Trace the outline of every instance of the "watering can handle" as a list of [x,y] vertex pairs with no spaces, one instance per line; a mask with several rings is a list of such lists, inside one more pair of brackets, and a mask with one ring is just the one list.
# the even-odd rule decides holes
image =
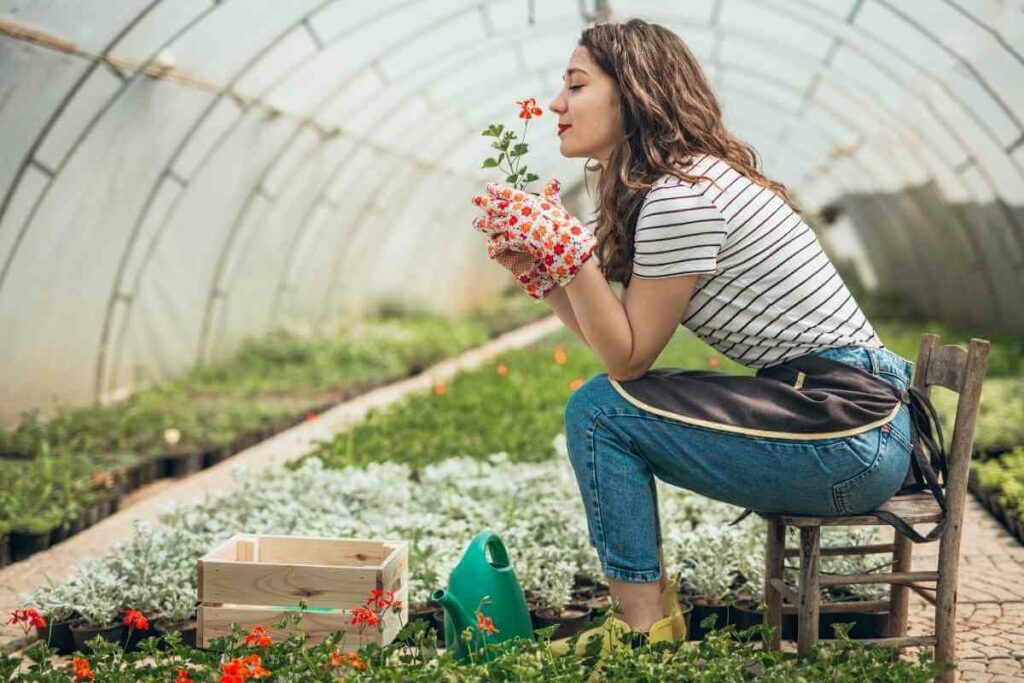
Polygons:
[[493,561],[489,563],[496,569],[504,569],[510,567],[510,561],[507,550],[498,534],[492,531],[484,531],[477,535],[471,543],[471,547],[475,553],[482,554],[486,560],[485,548],[490,548]]

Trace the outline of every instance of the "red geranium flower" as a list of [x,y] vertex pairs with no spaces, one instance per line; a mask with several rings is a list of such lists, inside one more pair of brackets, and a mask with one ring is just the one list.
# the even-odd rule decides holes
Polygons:
[[45,628],[46,624],[45,618],[34,608],[27,608],[23,609],[15,609],[10,612],[11,616],[6,623],[9,624],[21,624],[27,631],[29,627]]
[[359,625],[364,624],[370,626],[377,626],[378,622],[377,614],[371,609],[364,607],[357,607],[352,610],[352,618],[350,623],[354,625]]
[[484,616],[481,611],[477,611],[476,614],[477,615],[478,627],[481,631],[488,633],[495,633],[498,631],[493,623],[492,618]]
[[90,680],[94,680],[95,676],[91,669],[90,665],[87,659],[76,657],[74,657],[71,662],[76,682],[77,681]]
[[257,625],[245,638],[245,644],[260,647],[266,647],[272,644],[272,640],[266,628],[261,625]]
[[124,624],[139,631],[144,631],[149,629],[149,624],[148,620],[140,610],[131,609],[122,611],[125,613]]
[[177,667],[177,675],[173,682],[174,683],[194,683],[189,677],[186,669],[182,667]]
[[534,117],[538,117],[542,115],[542,110],[536,106],[536,102],[535,98],[529,98],[522,101],[517,101],[521,108],[519,115],[519,118],[530,120]]

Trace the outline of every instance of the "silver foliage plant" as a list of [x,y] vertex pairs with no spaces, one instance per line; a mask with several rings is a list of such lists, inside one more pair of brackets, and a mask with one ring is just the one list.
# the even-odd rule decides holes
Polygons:
[[[505,452],[493,454],[487,459],[451,458],[424,468],[415,482],[407,465],[391,462],[339,469],[325,468],[318,458],[308,458],[293,470],[278,466],[257,474],[237,465],[232,471],[239,487],[229,494],[182,503],[161,512],[158,526],[136,519],[136,534],[101,559],[81,562],[71,580],[37,589],[23,598],[57,619],[76,611],[91,623],[104,624],[116,619],[119,608],[134,608],[172,623],[187,619],[195,610],[197,560],[210,549],[235,533],[299,535],[407,540],[410,544],[410,604],[425,604],[432,589],[442,586],[471,538],[487,528],[500,534],[522,586],[536,594],[544,605],[561,606],[568,602],[576,573],[601,580],[602,572],[589,538],[586,519],[562,433],[553,440],[557,457],[543,463],[512,463]],[[764,522],[754,514],[732,528],[727,525],[741,509],[658,482],[667,572],[682,575],[691,587],[714,601],[723,597],[738,574],[747,578],[747,597],[763,600]],[[823,545],[878,542],[878,531],[872,527],[822,529]],[[871,555],[822,559],[822,570],[861,574],[873,568]],[[853,586],[864,599],[877,599],[879,586]]]

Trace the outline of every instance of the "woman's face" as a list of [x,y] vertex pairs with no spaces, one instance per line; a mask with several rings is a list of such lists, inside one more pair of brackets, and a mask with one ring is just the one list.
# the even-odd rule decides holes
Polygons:
[[614,80],[592,60],[586,47],[578,46],[572,55],[563,78],[563,88],[549,106],[550,110],[558,115],[560,147],[561,154],[568,158],[594,158],[606,165],[612,150],[622,137],[622,121],[618,89]]

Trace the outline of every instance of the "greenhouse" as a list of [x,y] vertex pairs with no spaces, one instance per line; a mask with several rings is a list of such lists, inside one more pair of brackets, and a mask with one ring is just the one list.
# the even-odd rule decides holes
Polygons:
[[141,0],[0,0],[0,681],[195,682],[290,681],[1010,681],[1024,678],[1024,4],[1017,0]]

